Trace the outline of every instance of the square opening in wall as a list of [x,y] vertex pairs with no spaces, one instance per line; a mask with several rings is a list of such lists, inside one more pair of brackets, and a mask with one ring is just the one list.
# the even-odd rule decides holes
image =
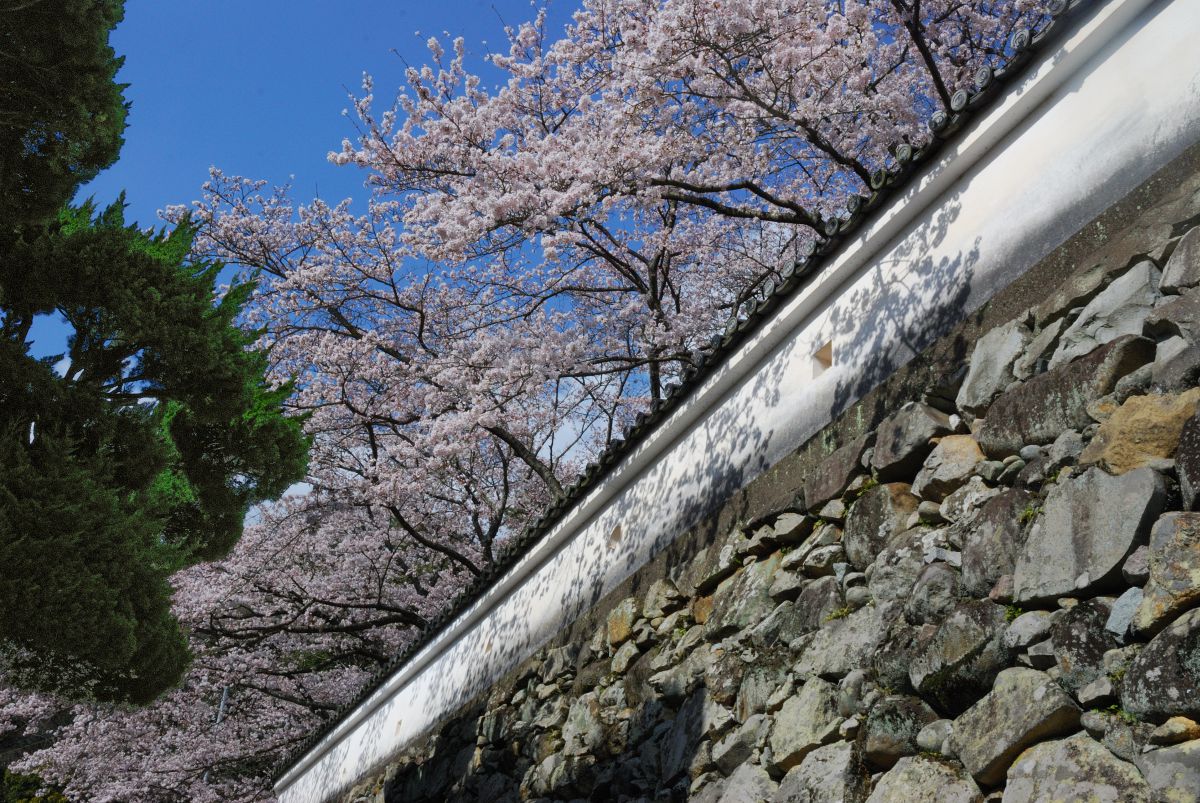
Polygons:
[[819,376],[833,366],[834,360],[832,341],[828,341],[813,354],[812,363],[813,378]]

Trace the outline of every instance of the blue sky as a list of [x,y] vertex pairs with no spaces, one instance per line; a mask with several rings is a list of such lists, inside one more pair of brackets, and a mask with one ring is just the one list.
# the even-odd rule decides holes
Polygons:
[[[502,21],[513,26],[536,15],[530,0],[248,0],[207,0],[201,3],[178,0],[126,0],[126,17],[110,39],[117,53],[127,57],[119,78],[130,85],[125,94],[132,106],[120,161],[79,192],[79,199],[92,195],[103,205],[126,189],[129,221],[151,226],[163,205],[194,200],[211,164],[230,172],[282,184],[293,175],[297,198],[319,194],[328,200],[363,196],[361,171],[335,167],[325,161],[326,154],[355,133],[351,120],[340,113],[349,105],[347,91],[358,93],[364,70],[376,77],[376,98],[388,102],[401,82],[405,61],[416,66],[429,61],[424,42],[429,35],[462,35],[474,57],[505,47]],[[549,8],[557,31],[575,8],[573,0],[557,0]]]
[[[354,134],[353,118],[341,114],[350,104],[348,92],[360,94],[363,72],[374,75],[376,101],[389,103],[402,81],[405,62],[416,67],[430,60],[425,41],[434,34],[447,43],[456,35],[464,38],[474,71],[500,79],[483,61],[484,54],[505,48],[504,24],[515,26],[536,16],[537,8],[527,0],[225,0],[126,0],[125,17],[110,39],[115,51],[126,58],[118,80],[129,84],[124,96],[132,105],[119,161],[77,192],[77,202],[92,195],[102,207],[126,191],[126,222],[161,226],[156,212],[167,205],[196,199],[211,167],[276,184],[293,183],[295,199],[304,201],[318,195],[329,201],[365,197],[361,170],[330,165],[325,156]],[[56,315],[38,319],[31,333],[32,353],[41,356],[64,352],[68,328]],[[548,6],[553,31],[562,31],[578,0],[551,0]]]

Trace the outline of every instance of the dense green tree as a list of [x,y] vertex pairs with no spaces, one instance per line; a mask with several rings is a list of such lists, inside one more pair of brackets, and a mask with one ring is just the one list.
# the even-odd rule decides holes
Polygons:
[[[66,210],[40,237],[18,241],[0,260],[0,285],[6,292],[0,335],[0,603],[0,633],[11,676],[31,687],[108,699],[147,701],[179,678],[188,661],[184,638],[170,611],[169,574],[191,562],[221,556],[237,539],[249,506],[276,496],[303,474],[306,446],[298,421],[280,414],[288,388],[269,388],[264,381],[265,357],[249,348],[254,335],[237,328],[235,320],[250,288],[235,285],[216,302],[219,265],[188,262],[192,231],[185,225],[158,236],[124,225],[120,201],[97,216],[90,204]],[[65,354],[32,359],[27,338],[36,315],[59,314],[71,328]]]
[[[249,348],[254,337],[235,325],[249,286],[217,293],[218,265],[188,262],[192,233],[188,225],[158,235],[124,226],[122,200],[98,215],[92,206],[66,207],[78,187],[117,159],[128,109],[115,76],[121,64],[107,40],[123,14],[123,0],[0,0],[0,662],[9,680],[38,689],[105,700],[147,701],[179,679],[188,661],[185,637],[171,613],[169,574],[193,562],[220,556],[236,541],[249,506],[278,494],[303,474],[306,446],[299,422],[281,416],[288,388],[270,388],[264,383],[265,357]],[[70,330],[65,353],[38,360],[31,355],[30,333],[39,316],[58,316]]]
[[115,76],[121,64],[108,43],[109,31],[123,18],[123,0],[0,0],[0,227],[14,228],[30,222],[50,219],[70,199],[76,188],[116,160],[121,146],[127,108]]

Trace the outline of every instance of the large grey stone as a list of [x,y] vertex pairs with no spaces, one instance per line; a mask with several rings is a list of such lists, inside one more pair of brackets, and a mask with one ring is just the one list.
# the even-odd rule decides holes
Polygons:
[[1176,247],[1164,268],[1160,285],[1163,293],[1178,293],[1188,288],[1200,286],[1200,227],[1194,227],[1185,234]]
[[972,596],[985,596],[1002,576],[1012,574],[1024,543],[1027,525],[1025,512],[1036,507],[1036,496],[1024,490],[1006,490],[988,500],[964,532],[962,538],[962,577],[964,589]]
[[876,768],[885,769],[891,768],[902,757],[916,754],[919,750],[916,739],[917,735],[924,726],[938,719],[938,715],[920,698],[909,695],[888,695],[874,705],[868,714],[862,728],[861,740],[866,761]]
[[997,674],[1007,665],[1010,653],[1002,640],[1006,628],[1005,609],[1001,606],[985,600],[965,600],[938,627],[934,634],[913,657],[909,670],[909,680],[920,695],[945,711],[961,712],[988,690]]
[[1183,509],[1187,511],[1196,510],[1200,501],[1200,413],[1187,421],[1182,428],[1175,458]]
[[605,741],[605,730],[601,717],[601,709],[596,692],[588,692],[575,700],[571,705],[562,728],[562,735],[565,743],[564,750],[568,755],[579,755],[595,753]]
[[790,628],[805,633],[819,629],[823,623],[829,620],[831,615],[845,606],[841,585],[835,576],[828,576],[811,581],[801,592],[796,601],[794,612],[796,619]]
[[920,756],[913,756],[902,759],[879,779],[867,803],[979,803],[983,801],[982,793],[972,778],[960,768],[936,759]]
[[709,710],[722,710],[707,703],[703,690],[697,690],[682,705],[659,743],[658,772],[665,781],[682,775],[687,771],[710,724]]
[[1200,799],[1200,739],[1140,753],[1134,760],[1150,787],[1152,800],[1172,803],[1183,803]]
[[725,782],[721,796],[717,799],[717,803],[745,803],[749,801],[767,801],[773,797],[778,787],[776,783],[764,769],[752,764],[746,764],[737,769]]
[[892,538],[890,542],[878,555],[872,565],[868,585],[871,596],[881,605],[903,607],[911,598],[912,591],[925,565],[926,540],[930,540],[929,531],[915,527]]
[[1124,335],[1140,335],[1145,321],[1153,309],[1158,296],[1159,270],[1151,261],[1144,261],[1134,266],[1115,280],[1087,304],[1075,320],[1060,337],[1059,346],[1050,360],[1051,368],[1087,354],[1097,347]]
[[1046,611],[1035,610],[1023,613],[1016,617],[1009,625],[1004,634],[1004,644],[1012,650],[1022,650],[1037,642],[1041,641],[1047,637],[1053,624],[1052,615]]
[[962,410],[977,415],[984,412],[993,399],[1017,378],[1013,370],[1014,364],[1024,351],[1032,336],[1029,330],[1021,320],[1013,320],[984,334],[977,342],[972,352],[968,372],[956,400],[957,406]]
[[1172,716],[1180,715],[1195,719],[1200,718],[1200,610],[1194,609],[1180,617],[1154,637],[1136,657],[1125,673],[1121,691],[1121,697],[1124,708],[1136,716],[1154,722],[1164,721]]
[[1134,765],[1121,760],[1084,732],[1065,739],[1038,744],[1023,753],[1010,769],[1002,800],[1006,803],[1089,803],[1096,801],[1111,801],[1115,803],[1151,803],[1150,787]]
[[1181,613],[1200,604],[1200,513],[1169,513],[1161,517],[1152,527],[1149,548],[1149,580],[1144,588],[1144,596],[1132,622],[1134,632],[1141,635],[1151,635],[1158,632]]
[[1000,672],[991,691],[977,703],[957,718],[950,738],[951,748],[974,778],[981,784],[994,785],[1002,780],[1008,767],[1019,753],[1028,746],[1048,737],[1071,732],[1078,727],[1080,711],[1068,694],[1049,676],[1037,670],[1015,667]]
[[801,763],[787,772],[781,782],[772,803],[863,803],[867,798],[869,776],[862,764],[861,752],[856,742],[839,742],[814,749]]
[[912,624],[940,623],[954,608],[962,595],[959,571],[946,563],[936,562],[923,568],[904,607],[905,618]]
[[981,476],[973,476],[962,486],[945,498],[939,507],[940,517],[946,521],[966,525],[970,523],[988,500],[1000,493],[1000,489],[990,487]]
[[674,611],[678,610],[686,604],[686,599],[671,580],[663,578],[653,582],[648,590],[643,603],[643,616],[649,619],[665,616]]
[[1057,345],[1058,339],[1066,327],[1066,321],[1060,318],[1048,323],[1031,339],[1023,352],[1013,365],[1012,370],[1015,377],[1020,380],[1026,380],[1036,373],[1042,360],[1048,360]]
[[1128,589],[1119,596],[1114,602],[1104,628],[1115,637],[1123,641],[1128,634],[1133,620],[1142,601],[1143,595],[1143,590],[1136,586]]
[[1117,639],[1105,629],[1110,610],[1097,600],[1086,600],[1065,611],[1056,619],[1049,633],[1062,682],[1071,692],[1076,692],[1104,675],[1103,656],[1109,650],[1119,646]]
[[912,492],[918,497],[940,503],[948,495],[966,483],[978,463],[984,460],[984,456],[974,438],[968,435],[948,435],[941,439],[926,459],[912,486]]
[[714,595],[712,612],[705,625],[707,638],[715,640],[753,625],[763,619],[776,607],[776,603],[770,596],[772,581],[781,559],[781,555],[776,554],[768,558],[754,562],[735,575],[721,582]]
[[1093,422],[1087,412],[1088,404],[1111,392],[1119,379],[1155,359],[1155,343],[1149,339],[1133,335],[1119,338],[1068,364],[1060,365],[1005,392],[991,406],[976,436],[985,453],[992,457],[1015,455],[1025,444],[1050,444],[1065,430],[1082,430]]
[[853,505],[848,516],[843,537],[843,546],[850,562],[859,570],[865,570],[893,536],[905,530],[908,518],[916,511],[920,501],[910,491],[910,486],[903,483],[886,483],[869,488]]
[[821,745],[837,738],[836,723],[838,719],[836,700],[836,687],[822,679],[814,677],[806,682],[798,695],[788,699],[777,714],[768,741],[775,764],[785,772],[800,764],[807,755]]
[[871,465],[880,481],[886,482],[913,476],[933,447],[929,440],[952,432],[948,416],[928,405],[917,402],[908,402],[896,413],[880,424],[871,460]]
[[862,435],[836,450],[821,462],[805,479],[803,490],[805,504],[810,511],[817,511],[828,502],[841,497],[855,476],[863,472],[861,460],[864,452],[874,444],[875,435],[873,432]]
[[1080,476],[1055,485],[1048,496],[1043,514],[1030,531],[1014,570],[1014,593],[1017,603],[1037,602],[1108,588],[1120,581],[1120,566],[1162,510],[1166,495],[1162,479],[1152,469],[1140,468],[1115,478],[1093,467]]
[[713,761],[724,774],[731,774],[739,767],[748,761],[753,753],[760,745],[770,724],[768,718],[762,714],[757,714],[750,717],[734,731],[713,745],[712,752]]

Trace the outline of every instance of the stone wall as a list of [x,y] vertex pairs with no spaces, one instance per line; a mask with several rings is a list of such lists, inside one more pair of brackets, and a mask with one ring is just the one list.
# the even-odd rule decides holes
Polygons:
[[1093,223],[801,449],[731,499],[719,514],[666,550],[538,654],[345,797],[344,801],[529,800],[865,801],[1198,800],[1200,794],[1200,513],[1192,513],[1200,493],[1200,227],[1200,170],[1193,150]]

